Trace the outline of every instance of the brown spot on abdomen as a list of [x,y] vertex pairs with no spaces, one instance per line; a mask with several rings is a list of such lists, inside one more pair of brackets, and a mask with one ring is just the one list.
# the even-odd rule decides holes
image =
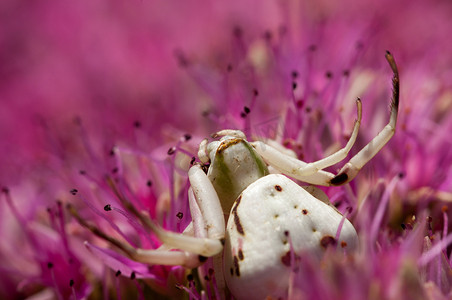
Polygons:
[[241,199],[241,196],[238,196],[240,197],[236,200],[233,210],[232,208],[233,219],[236,227],[239,234],[244,235],[244,230],[237,212],[237,208],[240,203]]
[[233,262],[235,270],[235,274],[239,277],[240,277],[240,270],[239,265],[238,258],[239,257],[235,256],[234,255]]
[[281,261],[285,266],[290,267],[291,265],[291,253],[292,252],[288,251],[284,254],[286,255],[281,256]]
[[239,261],[240,259],[241,261],[244,260],[244,255],[242,249],[239,249],[238,254]]
[[236,226],[236,228],[239,234],[243,235],[245,234],[244,231],[243,227],[240,221],[240,219],[237,213],[237,212],[232,213],[234,214],[234,222]]
[[320,246],[325,249],[329,246],[335,246],[337,243],[336,239],[334,237],[327,235],[325,236],[323,236],[320,241]]

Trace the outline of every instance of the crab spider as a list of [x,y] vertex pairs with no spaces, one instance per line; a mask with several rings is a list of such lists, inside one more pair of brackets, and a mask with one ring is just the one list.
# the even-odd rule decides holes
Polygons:
[[[206,175],[202,165],[196,163],[190,168],[188,175],[191,186],[189,190],[189,203],[192,221],[183,234],[166,231],[149,221],[143,221],[163,243],[162,248],[155,250],[136,249],[115,241],[111,241],[129,256],[138,261],[151,264],[180,265],[191,268],[201,265],[207,257],[214,257],[215,272],[219,288],[228,288],[235,298],[257,299],[286,297],[291,267],[291,258],[307,253],[320,257],[329,244],[336,244],[348,251],[352,251],[358,247],[358,237],[353,225],[332,206],[323,192],[313,187],[303,188],[290,179],[286,175],[312,185],[333,186],[342,185],[353,179],[364,165],[371,160],[394,135],[397,121],[399,94],[399,79],[397,67],[392,55],[388,51],[385,56],[393,72],[393,91],[389,123],[367,145],[348,161],[336,175],[323,170],[345,159],[356,140],[361,120],[361,100],[357,100],[357,117],[350,138],[345,147],[323,159],[309,163],[304,162],[284,153],[264,142],[248,142],[244,133],[238,130],[221,130],[212,137],[220,139],[209,143],[205,139],[199,146],[198,157],[203,164],[211,162]],[[274,168],[283,174],[270,174],[268,166]],[[174,248],[181,251],[166,251]]]

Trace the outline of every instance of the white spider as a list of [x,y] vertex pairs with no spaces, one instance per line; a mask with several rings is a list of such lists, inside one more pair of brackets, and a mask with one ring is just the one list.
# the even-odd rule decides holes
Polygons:
[[[312,185],[333,186],[345,184],[354,178],[362,167],[378,153],[394,134],[397,120],[399,91],[398,71],[392,55],[387,51],[386,57],[394,74],[390,120],[383,130],[359,152],[349,160],[336,175],[322,170],[345,159],[356,139],[361,121],[361,101],[357,100],[357,116],[351,136],[344,148],[325,158],[315,162],[307,163],[290,156],[263,142],[248,142],[244,134],[237,130],[222,130],[215,135],[220,140],[209,143],[205,139],[200,145],[198,155],[202,163],[210,162],[207,175],[200,164],[193,165],[188,173],[190,183],[189,202],[192,221],[183,234],[166,231],[149,221],[144,221],[164,244],[159,250],[149,250],[120,246],[133,259],[144,263],[164,265],[181,265],[192,269],[202,264],[206,257],[214,257],[215,276],[220,289],[228,289],[236,299],[263,299],[268,296],[286,298],[291,264],[291,250],[295,255],[307,252],[320,258],[328,244],[336,244],[350,251],[358,247],[358,236],[352,224],[331,205],[323,192],[313,187],[303,188],[290,179],[286,175]],[[269,174],[268,165],[274,168],[283,174]],[[170,249],[178,249],[181,251],[165,251]]]

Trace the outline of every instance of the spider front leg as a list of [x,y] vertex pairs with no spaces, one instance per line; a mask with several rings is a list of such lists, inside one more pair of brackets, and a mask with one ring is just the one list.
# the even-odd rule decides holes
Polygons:
[[[173,248],[194,253],[208,257],[216,255],[222,251],[225,237],[225,223],[223,213],[218,196],[212,184],[204,172],[199,165],[195,165],[190,169],[188,174],[191,185],[190,194],[193,192],[194,196],[189,195],[190,202],[190,207],[192,211],[192,217],[197,218],[193,221],[195,237],[167,231],[152,223],[148,224],[162,243]],[[199,208],[199,213],[194,212]],[[194,197],[196,200],[194,204]]]
[[152,223],[148,224],[163,244],[166,249],[170,248],[182,250],[183,251],[169,251],[159,250],[133,249],[129,250],[129,256],[137,261],[150,264],[171,265],[179,265],[190,268],[196,268],[204,262],[204,257],[210,257],[220,253],[223,249],[225,234],[225,225],[224,218],[219,199],[209,179],[199,165],[195,165],[190,169],[188,174],[191,185],[189,192],[190,209],[193,220],[189,226],[193,226],[193,230],[194,236],[176,233],[165,230]]
[[[194,268],[199,266],[204,262],[206,257],[214,256],[220,253],[223,249],[225,234],[225,225],[223,212],[220,203],[219,199],[210,181],[199,165],[195,165],[189,171],[189,178],[191,185],[189,193],[190,209],[194,220],[187,226],[183,233],[177,233],[166,230],[157,225],[148,218],[137,211],[134,212],[139,218],[143,225],[153,232],[163,244],[159,249],[148,249],[136,248],[107,234],[80,216],[75,208],[69,204],[67,208],[73,217],[75,217],[80,224],[125,253],[128,257],[136,261],[149,264],[168,265],[179,265],[188,268]],[[176,249],[181,251],[167,251],[171,249]]]
[[252,143],[257,152],[262,156],[267,163],[285,174],[310,184],[327,186],[334,185],[341,185],[350,181],[356,176],[363,166],[375,156],[394,135],[396,126],[399,103],[399,78],[397,66],[391,53],[387,51],[386,58],[393,72],[393,92],[391,104],[391,112],[389,121],[382,131],[373,139],[360,151],[347,162],[337,175],[321,170],[339,162],[345,158],[355,142],[361,119],[361,104],[358,98],[357,102],[358,110],[358,116],[350,139],[345,147],[325,158],[312,163],[307,163],[282,153],[276,149],[261,142],[256,142]]
[[307,163],[305,162],[283,153],[267,144],[260,142],[251,143],[256,150],[264,159],[267,163],[285,174],[305,182],[317,185],[323,185],[327,180],[331,180],[335,176],[331,173],[322,171],[320,170],[333,165],[345,159],[355,142],[357,137],[362,117],[362,104],[359,98],[356,100],[357,108],[357,117],[350,138],[344,148],[341,149],[327,157],[312,163]]
[[339,185],[347,183],[354,178],[364,165],[372,159],[389,141],[395,133],[399,106],[399,89],[400,91],[398,70],[393,56],[388,50],[385,56],[393,72],[393,77],[392,81],[393,87],[393,93],[391,101],[391,109],[390,120],[383,130],[379,132],[377,136],[373,139],[361,150],[354,156],[350,160],[331,181],[331,185]]

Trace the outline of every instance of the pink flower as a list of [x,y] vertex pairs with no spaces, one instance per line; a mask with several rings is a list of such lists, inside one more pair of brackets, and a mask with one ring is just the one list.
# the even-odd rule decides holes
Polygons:
[[[383,1],[365,4],[352,0],[340,4],[333,1],[228,2],[219,3],[160,1],[126,3],[100,0],[89,2],[19,4],[15,1],[2,1],[0,97],[3,104],[0,119],[0,141],[3,151],[0,160],[0,184],[3,189],[0,199],[0,232],[3,240],[0,247],[0,298],[82,299],[87,297],[107,299],[111,294],[118,298],[182,297],[187,292],[191,298],[213,298],[220,293],[210,259],[196,272],[177,266],[150,265],[133,260],[127,247],[156,249],[162,244],[142,218],[147,218],[174,232],[182,232],[190,222],[187,172],[202,140],[214,132],[227,128],[243,130],[249,138],[274,139],[306,162],[315,161],[344,146],[354,124],[356,96],[362,98],[363,118],[357,141],[350,155],[355,154],[387,124],[392,74],[383,57],[386,48],[393,53],[399,66],[401,86],[399,120],[395,136],[352,182],[344,186],[322,188],[333,203],[354,225],[361,240],[360,250],[346,255],[332,246],[320,261],[297,253],[289,263],[293,271],[288,296],[293,299],[445,299],[452,296],[450,213],[452,206],[451,147],[452,43],[449,36],[451,5],[446,1]],[[338,166],[327,169],[335,174]]]

